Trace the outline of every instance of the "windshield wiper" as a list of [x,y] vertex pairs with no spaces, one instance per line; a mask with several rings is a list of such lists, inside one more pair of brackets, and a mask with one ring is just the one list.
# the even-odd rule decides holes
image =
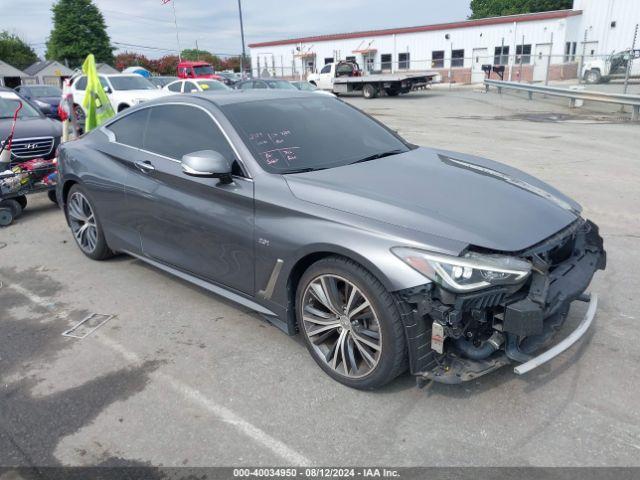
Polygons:
[[395,155],[405,153],[405,150],[400,149],[396,149],[390,151],[374,154],[355,161],[350,163],[350,165],[354,164],[361,163],[386,157]]

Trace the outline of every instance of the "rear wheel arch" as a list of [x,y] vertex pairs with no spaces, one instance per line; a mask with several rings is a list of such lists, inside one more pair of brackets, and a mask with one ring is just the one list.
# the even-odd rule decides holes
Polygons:
[[72,180],[68,180],[63,184],[62,195],[63,206],[67,206],[67,200],[69,192],[73,185],[79,183],[77,180],[73,179]]

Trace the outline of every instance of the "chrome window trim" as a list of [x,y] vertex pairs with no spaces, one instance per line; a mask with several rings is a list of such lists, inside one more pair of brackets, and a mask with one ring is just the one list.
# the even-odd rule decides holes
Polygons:
[[129,109],[100,127],[100,130],[108,137],[110,142],[162,158],[181,164],[180,160],[140,148],[118,142],[115,137],[115,134],[108,129],[110,125],[126,117],[131,114],[143,110],[168,105],[174,105],[190,107],[199,109],[203,111],[210,117],[221,132],[227,142],[231,147],[236,157],[237,161],[246,176],[242,177],[233,176],[236,178],[241,178],[253,181],[253,178],[242,160],[238,150],[233,142],[218,120],[214,115],[205,108],[199,105],[185,102],[167,102],[153,105],[144,105],[138,108],[133,111],[129,111]]

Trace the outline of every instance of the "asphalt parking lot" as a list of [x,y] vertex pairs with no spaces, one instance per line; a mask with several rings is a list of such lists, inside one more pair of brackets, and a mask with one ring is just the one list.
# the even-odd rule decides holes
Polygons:
[[[640,125],[627,123],[614,107],[570,111],[564,101],[544,100],[531,102],[518,95],[439,89],[396,98],[348,99],[416,143],[485,156],[522,169],[559,188],[583,204],[585,216],[599,224],[609,256],[608,271],[598,273],[591,290],[600,294],[600,306],[592,332],[578,345],[540,369],[520,378],[508,368],[461,386],[435,385],[419,391],[410,375],[403,376],[379,392],[357,392],[332,381],[313,362],[300,339],[287,337],[255,314],[125,256],[101,263],[87,260],[75,245],[60,212],[44,197],[31,197],[29,207],[17,222],[0,233],[0,465],[143,465],[186,466],[278,465],[501,466],[640,466],[640,329],[640,161]],[[90,313],[116,315],[108,323],[83,340],[64,337],[60,334]],[[574,326],[586,309],[576,304],[567,327]]]

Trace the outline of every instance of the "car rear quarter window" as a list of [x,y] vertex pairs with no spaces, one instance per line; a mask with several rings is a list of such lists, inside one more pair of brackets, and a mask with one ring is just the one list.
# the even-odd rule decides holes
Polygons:
[[145,135],[143,149],[172,159],[179,160],[186,154],[203,150],[215,150],[231,161],[235,160],[235,156],[229,144],[223,134],[208,114],[199,108],[183,105],[163,105],[150,108],[147,131]]
[[149,109],[144,109],[129,114],[109,125],[108,125],[107,129],[113,133],[116,138],[116,142],[136,148],[142,148],[143,144],[143,138],[146,125],[149,114]]
[[182,82],[176,82],[171,84],[166,88],[169,90],[173,92],[177,92],[177,93],[181,92]]

